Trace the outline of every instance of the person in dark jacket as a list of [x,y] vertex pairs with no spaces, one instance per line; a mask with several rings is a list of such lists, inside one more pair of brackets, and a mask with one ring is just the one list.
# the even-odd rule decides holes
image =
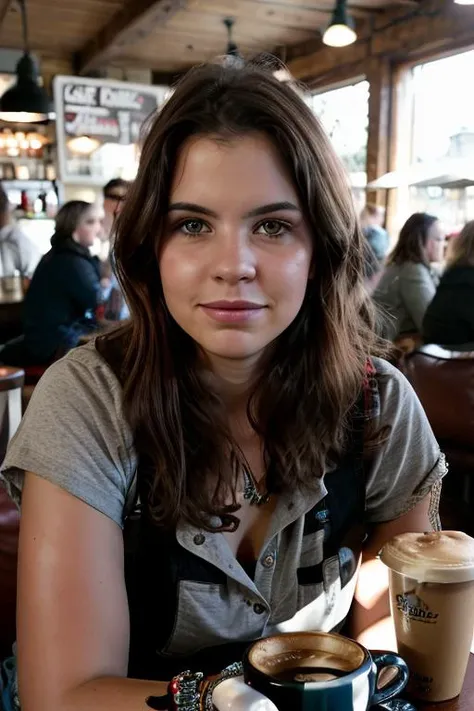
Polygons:
[[55,231],[51,239],[51,249],[41,260],[34,274],[24,302],[24,335],[6,344],[0,354],[0,361],[12,365],[46,364],[78,344],[80,337],[96,327],[95,311],[101,301],[100,270],[99,259],[90,255],[90,248],[101,230],[100,218],[93,205],[82,201],[72,201],[65,204],[57,214]]
[[474,344],[474,221],[470,221],[465,226],[458,237],[453,238],[449,250],[447,261],[447,266],[433,299],[427,310],[423,323],[423,336],[425,342],[448,346],[457,346]]

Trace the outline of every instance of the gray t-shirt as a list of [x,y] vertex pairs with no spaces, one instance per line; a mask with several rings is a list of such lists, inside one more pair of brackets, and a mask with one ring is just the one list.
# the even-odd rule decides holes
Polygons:
[[[315,490],[281,493],[270,523],[266,546],[260,556],[253,580],[236,561],[222,534],[203,531],[184,523],[178,526],[176,537],[181,546],[225,572],[226,584],[204,583],[200,580],[183,580],[180,584],[173,635],[166,653],[187,653],[225,641],[254,639],[276,630],[309,629],[330,630],[346,616],[352,599],[355,582],[342,586],[338,559],[325,561],[323,583],[304,585],[298,581],[298,569],[323,561],[324,538],[321,531],[304,536],[304,515],[325,496],[326,488],[322,479]],[[121,388],[115,376],[91,343],[73,351],[49,369],[36,388],[21,425],[10,446],[1,472],[14,499],[19,502],[25,471],[31,471],[68,491],[121,526],[137,464],[132,435],[122,412]],[[417,397],[402,374],[383,360],[374,359],[381,410],[375,414],[376,426],[392,428],[388,439],[375,456],[366,477],[366,519],[372,523],[393,520],[409,510],[430,491],[434,491],[432,513],[436,519],[439,482],[446,471],[445,463]]]

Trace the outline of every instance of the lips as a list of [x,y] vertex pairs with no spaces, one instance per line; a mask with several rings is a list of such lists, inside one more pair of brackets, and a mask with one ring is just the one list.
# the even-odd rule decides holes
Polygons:
[[224,300],[201,304],[200,307],[209,317],[216,321],[223,323],[245,323],[259,318],[266,308],[266,306],[258,303],[241,300],[232,301]]
[[264,305],[253,302],[241,300],[231,301],[223,300],[201,304],[202,307],[207,308],[221,310],[228,310],[232,311],[237,310],[252,310],[264,308],[266,307]]

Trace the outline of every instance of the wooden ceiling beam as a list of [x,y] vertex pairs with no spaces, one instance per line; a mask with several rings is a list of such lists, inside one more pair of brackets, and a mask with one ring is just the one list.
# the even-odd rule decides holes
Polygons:
[[14,0],[0,0],[0,28],[2,28],[5,18],[7,14],[14,2]]
[[75,58],[75,69],[78,74],[84,74],[99,67],[105,63],[110,55],[123,48],[143,41],[159,27],[164,25],[180,10],[186,7],[187,0],[136,0],[132,2],[128,2],[113,16],[112,20],[89,41],[77,54]]

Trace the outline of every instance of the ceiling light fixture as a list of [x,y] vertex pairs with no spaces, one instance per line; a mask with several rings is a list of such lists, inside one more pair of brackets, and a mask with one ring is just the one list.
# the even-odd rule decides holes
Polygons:
[[332,16],[330,23],[323,35],[323,43],[332,47],[342,47],[347,46],[355,42],[357,37],[354,27],[354,22],[347,12],[347,4],[346,0],[336,0],[336,4]]
[[35,61],[29,51],[28,30],[25,0],[18,0],[21,13],[23,36],[23,48],[24,52],[16,67],[16,83],[0,97],[0,119],[4,121],[22,123],[35,123],[47,120],[50,112],[50,101],[45,89],[38,84],[38,71]]
[[455,4],[464,5],[474,5],[474,0],[454,0]]
[[228,36],[228,40],[225,58],[225,62],[227,66],[242,67],[244,64],[244,60],[239,50],[237,45],[233,40],[233,27],[235,23],[234,18],[228,17],[223,20],[223,23],[227,29]]

